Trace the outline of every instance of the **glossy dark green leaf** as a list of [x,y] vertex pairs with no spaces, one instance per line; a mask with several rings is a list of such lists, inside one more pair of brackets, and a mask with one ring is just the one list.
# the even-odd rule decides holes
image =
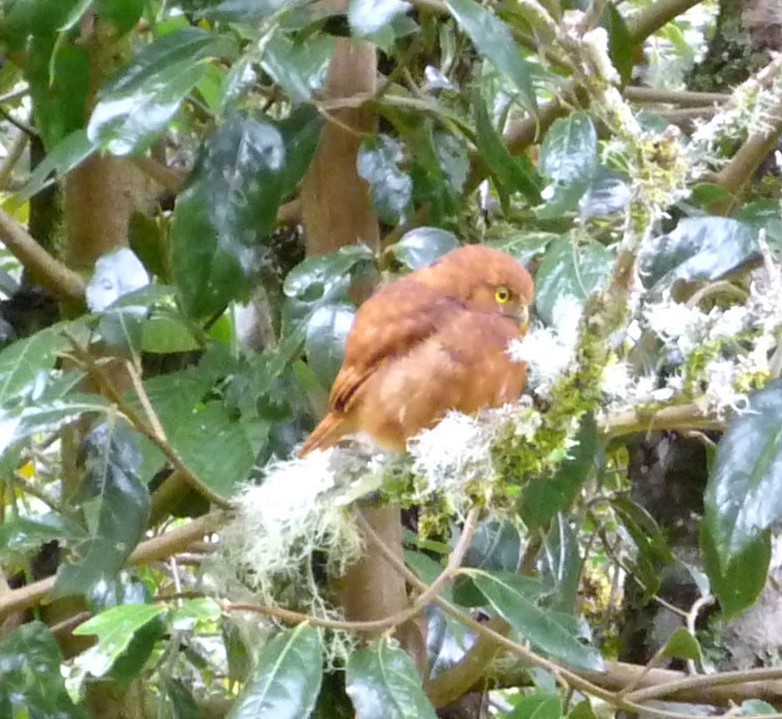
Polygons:
[[355,315],[355,308],[349,304],[321,304],[312,314],[307,322],[305,346],[309,365],[315,373],[324,388],[330,387],[342,363],[345,341],[352,326]]
[[85,470],[78,498],[82,503],[88,502],[94,506],[97,522],[88,541],[77,550],[78,560],[60,567],[52,594],[56,597],[82,594],[100,579],[111,578],[118,572],[142,537],[146,527],[149,511],[149,494],[146,486],[139,479],[142,457],[133,431],[123,421],[115,420],[97,425],[84,440]]
[[468,570],[469,575],[496,612],[501,616],[518,632],[520,636],[548,654],[574,667],[601,671],[603,665],[600,653],[590,646],[581,643],[577,637],[555,612],[540,607],[521,590],[517,575],[491,573],[475,570]]
[[629,180],[625,175],[600,166],[596,170],[592,179],[579,201],[579,211],[582,218],[589,218],[624,212],[630,203],[632,191]]
[[372,35],[387,26],[397,16],[405,13],[413,6],[404,0],[350,0],[348,12],[348,19],[352,34],[360,37]]
[[52,512],[42,515],[32,515],[25,517],[11,518],[0,524],[0,555],[7,555],[13,552],[25,553],[38,549],[42,544],[54,540],[58,540],[62,543],[70,544],[84,539],[86,534],[83,528],[75,522],[59,514]]
[[358,173],[370,186],[370,193],[373,206],[383,222],[394,226],[403,219],[412,199],[412,179],[399,168],[403,158],[402,148],[398,141],[388,135],[376,135],[365,140],[360,148],[357,160]]
[[202,713],[196,700],[193,694],[183,681],[168,677],[164,679],[163,685],[170,712],[171,719],[202,719]]
[[551,520],[550,528],[545,538],[539,554],[539,565],[541,577],[544,583],[554,589],[554,595],[550,605],[554,609],[565,612],[573,612],[576,607],[582,566],[577,533],[566,516],[560,513]]
[[439,166],[452,194],[460,195],[467,179],[470,163],[466,148],[455,136],[449,133],[437,131],[433,135],[433,145]]
[[169,439],[172,445],[187,466],[212,490],[223,497],[231,498],[240,483],[248,478],[261,445],[268,432],[268,424],[260,420],[246,420],[233,417],[221,402],[213,401],[184,417],[171,433]]
[[323,676],[322,660],[323,649],[319,631],[314,627],[302,624],[295,628],[282,632],[263,647],[257,659],[254,675],[236,699],[228,715],[228,719],[257,719],[264,717],[279,719],[308,719],[315,705]]
[[585,113],[577,112],[555,121],[548,130],[540,151],[539,169],[541,173],[555,184],[567,186],[576,184],[586,186],[592,178],[597,165],[597,132],[591,118]]
[[622,84],[628,84],[631,79],[634,62],[635,45],[624,20],[613,2],[608,2],[601,18],[601,23],[607,30],[609,37],[609,56],[621,79]]
[[610,274],[613,261],[612,253],[601,244],[591,241],[575,246],[569,237],[563,237],[550,244],[536,275],[536,307],[539,315],[548,324],[557,324],[554,311],[557,301],[564,299],[571,299],[583,305],[589,295],[603,286]]
[[69,323],[62,323],[43,330],[29,337],[14,342],[0,352],[0,406],[15,398],[20,391],[34,380],[39,372],[52,368],[60,353],[70,348],[70,344],[64,332],[70,329]]
[[542,182],[535,169],[525,158],[513,157],[509,152],[505,143],[493,126],[488,112],[480,95],[476,93],[473,100],[473,106],[476,122],[476,143],[481,159],[486,162],[501,189],[510,192],[521,192],[531,204],[537,204],[541,201],[540,192]]
[[597,425],[592,415],[587,415],[582,421],[577,438],[578,444],[569,450],[567,458],[562,462],[552,476],[530,478],[524,485],[519,510],[522,518],[527,526],[532,529],[545,525],[561,511],[566,511],[593,470],[598,444],[598,434]]
[[73,633],[77,635],[97,635],[98,639],[97,643],[85,651],[79,658],[79,664],[94,677],[101,677],[107,674],[117,660],[127,649],[139,630],[168,610],[164,605],[144,604],[123,604],[106,610],[92,617],[74,629]]
[[[113,657],[107,678],[121,683],[125,686],[139,674],[151,655],[158,641],[164,637],[169,628],[161,614],[134,631],[132,637],[124,650]],[[93,586],[87,597],[88,605],[94,616],[109,609],[126,605],[151,605],[153,601],[153,593],[148,585],[123,571],[112,580],[102,581]],[[104,653],[99,650],[98,654]]]
[[410,655],[384,637],[380,639],[372,646],[354,651],[349,658],[346,673],[346,690],[352,701],[357,713],[362,719],[436,719],[436,712],[422,689],[420,675]]
[[495,519],[487,519],[479,524],[465,555],[463,565],[470,567],[480,569],[512,572],[517,570],[521,556],[521,540],[518,531],[512,522]]
[[[282,173],[282,193],[283,197],[290,195],[296,190],[299,183],[305,175],[316,153],[324,123],[323,116],[312,106],[303,106],[292,111],[291,115],[278,123],[278,127],[284,139],[286,151],[286,158]],[[314,41],[310,44],[318,44]]]
[[398,242],[387,248],[387,252],[392,253],[397,260],[410,270],[414,270],[432,264],[436,259],[460,246],[459,242],[452,233],[435,227],[419,227],[405,233]]
[[739,269],[758,255],[757,234],[750,225],[730,218],[720,217],[683,218],[672,232],[655,238],[646,244],[639,258],[640,275],[645,287],[668,286],[677,279],[710,281],[719,279]]
[[144,86],[130,93],[117,92],[104,94],[93,110],[87,129],[88,138],[105,152],[119,156],[138,154],[149,148],[168,127],[184,100],[193,88],[205,75],[206,65],[184,62],[167,68],[165,72],[155,77],[154,85],[148,88]]
[[635,544],[637,549],[635,560],[636,579],[643,585],[647,596],[652,596],[659,588],[661,572],[664,566],[670,564],[674,558],[665,536],[654,519],[647,510],[625,495],[615,495],[611,501],[612,507]]
[[701,650],[700,645],[696,637],[683,627],[679,627],[670,635],[661,649],[660,654],[666,657],[697,661],[701,660]]
[[524,107],[531,112],[536,112],[537,106],[534,88],[532,84],[529,67],[515,43],[511,31],[504,22],[473,0],[447,0],[447,4],[453,16],[475,45],[481,55],[485,56],[515,87],[519,92],[519,100]]
[[313,92],[321,88],[326,69],[333,53],[334,39],[327,36],[310,37],[304,42],[297,42],[278,28],[272,34],[265,47],[261,62],[261,66],[281,87],[294,103],[306,102],[312,98]]
[[710,475],[704,498],[704,523],[710,533],[721,567],[725,567],[782,517],[782,433],[779,428],[782,414],[782,380],[776,380],[761,390],[750,395],[748,411],[733,418],[727,431],[718,444],[715,465]]
[[704,561],[704,565],[712,591],[719,601],[722,614],[727,618],[737,615],[749,607],[757,600],[767,581],[771,557],[771,545],[770,530],[761,533],[747,546],[740,552],[732,557],[726,564],[716,549],[716,544],[706,523],[704,521],[701,525],[700,545]]
[[75,705],[68,695],[60,669],[64,659],[55,638],[45,624],[36,620],[9,631],[0,641],[0,710],[7,711],[2,715],[13,719],[27,717],[31,719],[86,719],[90,716],[84,707]]
[[286,168],[292,157],[279,128],[270,122],[234,115],[210,135],[190,186],[178,198],[171,231],[174,278],[181,292],[185,308],[190,315],[198,316],[211,314],[225,306],[229,301],[240,298],[249,290],[251,277],[262,264],[265,253],[261,241],[273,230],[278,207],[291,180]]
[[13,197],[13,207],[17,207],[46,187],[80,165],[91,155],[95,148],[94,144],[89,140],[85,130],[81,129],[75,131],[66,137],[50,150],[42,162],[38,164],[23,187]]
[[87,48],[69,40],[58,45],[55,56],[55,37],[50,35],[34,35],[27,48],[26,77],[29,83],[36,129],[40,132],[46,148],[53,148],[74,132],[83,128],[90,89],[90,62]]
[[232,57],[237,51],[232,39],[199,28],[189,27],[161,37],[144,47],[139,53],[103,91],[91,117],[87,130],[88,137],[103,149],[117,155],[133,154],[148,148],[168,125],[187,95],[203,76],[206,69],[205,62],[214,57]]
[[59,3],[55,0],[4,0],[2,7],[3,13],[3,22],[0,26],[0,37],[13,46],[22,45],[29,35],[41,35],[52,36],[63,25],[77,4],[78,0],[63,0]]
[[563,713],[562,700],[557,696],[541,691],[536,691],[535,693],[522,697],[516,704],[513,711],[507,715],[507,719],[561,719]]
[[488,240],[485,244],[513,256],[525,265],[529,264],[534,258],[543,255],[549,245],[563,236],[554,233],[534,231],[529,232],[519,231],[510,235]]

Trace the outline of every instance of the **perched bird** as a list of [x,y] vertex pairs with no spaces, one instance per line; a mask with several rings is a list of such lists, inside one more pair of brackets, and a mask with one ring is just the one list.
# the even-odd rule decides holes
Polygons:
[[346,342],[344,361],[331,389],[328,412],[306,441],[299,455],[332,446],[344,436],[362,432],[385,450],[405,450],[407,440],[422,430],[434,426],[450,409],[468,414],[514,401],[519,397],[526,379],[526,367],[510,359],[507,350],[510,340],[523,337],[528,321],[528,309],[533,300],[533,279],[517,260],[499,251],[484,246],[472,245],[453,250],[433,263],[379,289],[359,309]]

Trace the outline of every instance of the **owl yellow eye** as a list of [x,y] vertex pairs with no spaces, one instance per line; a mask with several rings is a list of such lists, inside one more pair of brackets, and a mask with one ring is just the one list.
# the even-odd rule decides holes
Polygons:
[[511,298],[511,293],[509,289],[505,287],[499,287],[495,292],[495,300],[500,304],[504,304],[508,302]]

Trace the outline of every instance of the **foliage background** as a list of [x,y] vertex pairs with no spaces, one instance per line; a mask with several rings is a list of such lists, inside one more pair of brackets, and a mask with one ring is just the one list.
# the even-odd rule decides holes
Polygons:
[[[0,293],[0,715],[15,717],[471,717],[589,717],[622,711],[674,718],[718,706],[743,714],[772,714],[781,706],[775,525],[779,521],[782,291],[778,139],[782,128],[779,2],[612,2],[428,0],[181,0],[1,0]],[[536,327],[514,352],[531,366],[528,393],[516,406],[475,419],[455,416],[415,440],[405,457],[370,457],[352,448],[302,461],[290,457],[322,411],[357,304],[377,282],[427,264],[462,242],[483,242],[507,251],[529,265],[537,280]]]

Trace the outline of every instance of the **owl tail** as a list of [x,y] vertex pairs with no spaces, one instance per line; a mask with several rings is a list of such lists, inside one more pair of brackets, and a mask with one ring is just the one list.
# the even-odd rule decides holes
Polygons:
[[346,433],[345,418],[333,412],[329,412],[312,432],[302,447],[299,451],[299,456],[303,457],[316,449],[326,449],[332,446]]

